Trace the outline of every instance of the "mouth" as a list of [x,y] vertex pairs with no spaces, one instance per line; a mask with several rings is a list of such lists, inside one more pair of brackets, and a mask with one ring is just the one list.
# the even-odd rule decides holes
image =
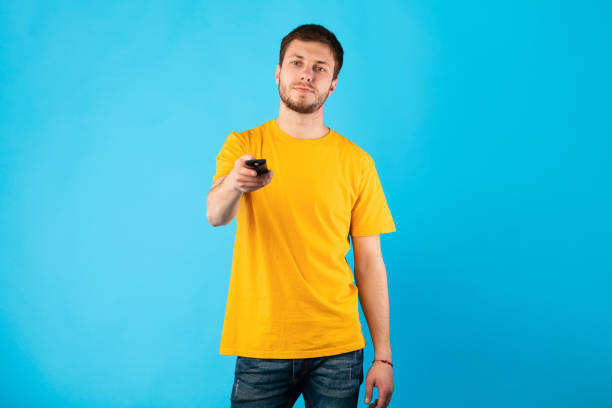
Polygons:
[[305,88],[298,87],[294,88],[294,89],[301,93],[311,93],[312,91],[312,90]]

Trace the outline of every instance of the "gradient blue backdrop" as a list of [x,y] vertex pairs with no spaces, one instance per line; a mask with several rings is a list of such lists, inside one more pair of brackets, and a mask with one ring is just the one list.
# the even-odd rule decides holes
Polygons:
[[[381,237],[389,284],[395,387],[391,407],[612,407],[612,246],[611,141],[611,6],[605,1],[503,1],[329,2],[325,1],[209,2],[0,2],[0,407],[228,407],[236,357],[218,355],[236,222],[213,229],[205,217],[205,201],[215,169],[215,158],[230,130],[245,131],[277,116],[279,100],[274,74],[281,38],[300,23],[321,23],[336,33],[346,52],[336,91],[325,104],[325,123],[364,148],[375,160],[398,231]],[[374,354],[364,314],[360,315],[367,342],[364,367],[366,373]]]

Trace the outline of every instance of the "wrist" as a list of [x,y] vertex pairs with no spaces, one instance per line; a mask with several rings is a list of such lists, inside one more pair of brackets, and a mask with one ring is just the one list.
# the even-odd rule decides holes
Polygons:
[[231,191],[238,194],[242,194],[236,182],[235,181],[234,175],[235,173],[235,169],[233,169],[228,175],[227,180],[223,180],[226,181],[230,184],[227,185],[230,187]]
[[382,359],[390,361],[392,361],[392,354],[390,349],[382,349],[376,350],[375,348],[374,355],[374,359]]
[[373,359],[373,364],[377,362],[384,364],[386,364],[390,366],[391,367],[393,367],[393,363],[391,361],[384,359],[375,359],[374,361]]

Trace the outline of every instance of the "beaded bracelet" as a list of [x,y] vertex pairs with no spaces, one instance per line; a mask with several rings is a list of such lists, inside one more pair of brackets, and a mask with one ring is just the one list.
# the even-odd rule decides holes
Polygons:
[[390,367],[393,367],[393,364],[387,360],[373,360],[373,362],[376,361],[380,361],[388,364],[392,366]]

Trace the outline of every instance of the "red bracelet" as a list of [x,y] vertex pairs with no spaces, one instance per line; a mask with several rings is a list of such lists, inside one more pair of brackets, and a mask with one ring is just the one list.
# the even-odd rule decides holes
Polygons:
[[390,367],[393,367],[393,364],[390,362],[386,360],[375,360],[372,362],[376,361],[380,361],[388,364],[392,366]]

